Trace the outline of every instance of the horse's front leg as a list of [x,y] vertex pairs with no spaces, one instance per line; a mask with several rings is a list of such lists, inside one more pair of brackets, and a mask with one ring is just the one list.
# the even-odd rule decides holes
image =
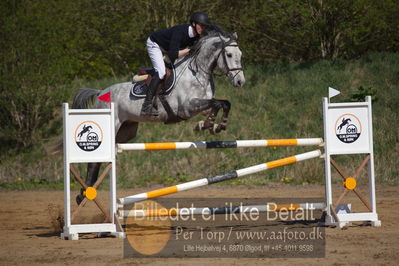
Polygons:
[[219,100],[221,105],[221,107],[223,110],[222,120],[220,124],[218,124],[214,125],[214,133],[218,133],[222,131],[227,129],[228,117],[231,107],[231,105],[229,101],[225,100]]
[[[194,115],[201,112],[210,110],[207,119],[204,121],[199,121],[195,128],[196,131],[200,131],[202,130],[209,129],[211,134],[219,133],[221,130],[225,130],[227,125],[227,119],[231,104],[225,100],[209,99],[211,100],[199,99],[193,99],[190,103],[190,114]],[[220,109],[223,109],[223,117],[222,124],[218,125],[214,123],[216,119],[218,113]]]

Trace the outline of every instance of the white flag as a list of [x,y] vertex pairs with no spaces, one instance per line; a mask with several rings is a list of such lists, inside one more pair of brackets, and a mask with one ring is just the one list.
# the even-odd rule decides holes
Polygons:
[[340,91],[337,90],[333,88],[329,87],[329,92],[328,90],[329,98],[331,98],[341,93],[340,92]]

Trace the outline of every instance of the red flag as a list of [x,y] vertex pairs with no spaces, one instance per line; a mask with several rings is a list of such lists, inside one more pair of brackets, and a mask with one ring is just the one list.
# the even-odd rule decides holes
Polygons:
[[99,96],[98,99],[105,102],[110,103],[111,101],[111,92],[108,92],[104,94]]

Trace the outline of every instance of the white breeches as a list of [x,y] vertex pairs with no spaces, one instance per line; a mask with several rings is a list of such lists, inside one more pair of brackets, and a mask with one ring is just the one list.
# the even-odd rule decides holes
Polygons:
[[148,54],[151,60],[153,66],[158,73],[160,79],[163,79],[166,73],[165,66],[163,58],[163,54],[158,44],[154,42],[149,38],[148,38],[146,43]]

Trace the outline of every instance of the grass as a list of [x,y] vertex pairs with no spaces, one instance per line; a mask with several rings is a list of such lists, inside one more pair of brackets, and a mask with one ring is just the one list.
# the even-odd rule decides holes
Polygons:
[[[192,130],[196,122],[204,117],[198,116],[191,120],[174,125],[152,124],[140,124],[137,138],[133,142],[150,142],[248,139],[318,137],[323,136],[321,98],[326,96],[328,87],[339,89],[342,93],[333,99],[334,102],[350,101],[357,98],[362,98],[369,92],[374,93],[373,114],[375,165],[377,183],[399,185],[397,161],[399,154],[399,54],[385,53],[373,53],[351,61],[340,60],[285,64],[278,63],[261,66],[249,66],[245,68],[246,83],[243,88],[233,88],[224,77],[216,79],[216,98],[228,99],[232,104],[232,108],[227,131],[213,137],[207,132],[196,133]],[[117,164],[118,186],[124,188],[154,184],[170,185],[219,174],[315,149],[311,147],[292,147],[288,148],[204,150],[145,152],[127,152],[118,155]],[[48,142],[39,143],[33,150],[2,160],[0,167],[0,187],[8,189],[47,188],[61,188],[63,172],[62,156],[48,156],[42,147]],[[324,172],[323,161],[315,159],[234,180],[223,184],[263,185],[272,182],[299,184],[308,183],[323,184]],[[75,91],[80,87],[104,88],[110,84],[126,81],[123,77],[90,82],[76,81],[71,90]],[[340,164],[351,172],[360,159],[356,157],[336,158]]]

